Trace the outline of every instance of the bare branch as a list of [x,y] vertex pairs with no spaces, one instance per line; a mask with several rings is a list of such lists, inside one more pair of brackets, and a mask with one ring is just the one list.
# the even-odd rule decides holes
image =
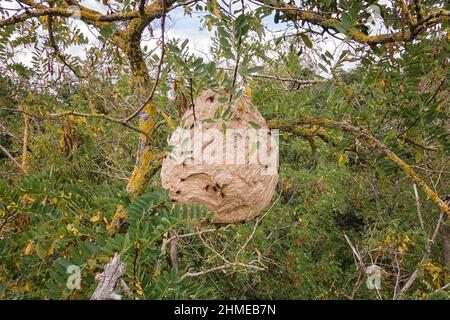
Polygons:
[[299,118],[293,122],[284,121],[276,119],[268,121],[269,128],[282,128],[288,130],[290,130],[304,124],[316,125],[341,130],[349,133],[355,136],[367,147],[383,155],[398,167],[403,170],[406,175],[424,191],[428,198],[436,204],[441,211],[447,214],[450,214],[450,208],[416,173],[406,162],[401,159],[384,144],[379,141],[364,128],[362,127],[356,127],[344,122],[340,122],[328,119],[316,117],[305,116]]

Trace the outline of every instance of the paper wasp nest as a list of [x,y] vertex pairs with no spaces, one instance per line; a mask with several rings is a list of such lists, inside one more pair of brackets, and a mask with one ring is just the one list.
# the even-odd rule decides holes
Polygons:
[[170,191],[170,198],[178,203],[203,206],[216,213],[214,222],[223,224],[244,222],[256,218],[270,202],[278,181],[278,144],[276,134],[269,131],[266,122],[256,108],[251,105],[249,98],[245,96],[239,99],[228,109],[228,103],[220,104],[219,99],[220,95],[208,90],[202,93],[194,102],[195,108],[190,107],[183,116],[181,124],[170,137],[169,144],[172,149],[163,161],[161,173],[162,186]]

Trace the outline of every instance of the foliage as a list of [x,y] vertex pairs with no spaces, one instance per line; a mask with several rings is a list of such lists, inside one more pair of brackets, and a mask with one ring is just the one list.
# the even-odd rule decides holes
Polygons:
[[[220,91],[223,106],[246,93],[268,121],[293,122],[303,116],[319,117],[362,128],[407,163],[442,200],[448,202],[449,167],[448,52],[448,4],[440,1],[416,1],[418,8],[402,7],[400,1],[316,1],[288,2],[257,1],[252,9],[247,2],[207,0],[188,3],[165,1],[167,13],[145,2],[145,14],[137,16],[139,1],[114,2],[114,22],[101,22],[111,13],[86,15],[83,7],[81,19],[95,37],[63,15],[26,17],[24,21],[9,23],[12,12],[0,7],[0,145],[5,149],[0,151],[0,299],[89,299],[99,283],[95,278],[117,252],[127,266],[123,279],[130,290],[118,289],[125,299],[392,299],[449,299],[449,220],[408,177],[407,173],[359,136],[349,135],[340,129],[309,124],[280,128],[280,182],[271,204],[256,221],[232,226],[213,226],[209,222],[213,214],[197,206],[182,206],[172,203],[158,180],[159,155],[167,149],[167,138],[199,92],[207,88]],[[175,6],[182,6],[187,20],[199,16],[203,28],[212,34],[209,58],[193,54],[191,41],[168,37],[154,48],[142,44],[144,37],[159,41],[153,21],[170,15]],[[150,150],[155,171],[147,177],[149,184],[138,198],[125,192],[136,158],[142,158],[142,150]],[[371,291],[366,285],[366,267],[373,264],[381,268],[381,289]],[[367,8],[378,5],[386,34],[374,35]],[[81,288],[70,290],[68,266],[81,268]],[[16,59],[19,50],[31,53],[30,63]],[[65,2],[57,0],[40,3],[67,10]],[[129,117],[142,105],[149,117]],[[74,44],[83,48],[83,57],[71,54]],[[217,118],[228,119],[232,116],[218,108]],[[399,295],[416,270],[417,278]],[[141,105],[155,87],[151,102]],[[327,44],[338,41],[334,52]],[[427,22],[427,14],[437,15]]]

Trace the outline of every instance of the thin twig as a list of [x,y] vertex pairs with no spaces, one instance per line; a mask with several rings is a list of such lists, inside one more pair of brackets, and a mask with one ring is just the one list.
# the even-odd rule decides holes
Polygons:
[[191,78],[189,79],[190,87],[190,92],[191,106],[193,110],[194,123],[196,123],[197,119],[196,120],[195,105],[193,95],[193,79]]

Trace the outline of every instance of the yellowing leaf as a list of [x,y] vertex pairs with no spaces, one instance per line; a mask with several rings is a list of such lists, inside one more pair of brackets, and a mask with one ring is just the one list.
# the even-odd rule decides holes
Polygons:
[[95,215],[91,217],[90,220],[92,222],[98,222],[100,219],[99,215]]
[[35,248],[36,253],[39,258],[43,259],[47,256],[48,252],[47,248],[45,248],[45,244],[41,241],[39,241],[36,246],[36,250]]
[[139,93],[143,95],[147,94],[146,93],[146,89],[144,87],[140,86],[138,89]]
[[127,213],[122,204],[118,204],[115,213],[111,222],[108,226],[107,228],[108,234],[112,236],[113,235],[119,230],[120,226],[122,223],[127,217]]
[[95,260],[91,259],[90,258],[87,262],[87,265],[88,269],[92,271],[95,270],[96,266]]
[[67,225],[67,230],[74,235],[77,236],[79,235],[79,231],[75,228],[74,224],[71,223]]
[[136,293],[140,295],[143,295],[144,294],[141,283],[139,282],[140,281],[136,282],[136,288],[139,290],[136,290]]
[[252,95],[252,91],[250,87],[247,87],[245,91],[246,95],[249,97],[253,96]]
[[176,127],[174,123],[170,117],[164,112],[161,112],[162,115],[165,121],[169,127],[170,127],[173,131]]
[[34,242],[33,240],[29,240],[27,245],[24,251],[24,254],[27,255],[31,254],[33,252],[35,245],[34,247]]

